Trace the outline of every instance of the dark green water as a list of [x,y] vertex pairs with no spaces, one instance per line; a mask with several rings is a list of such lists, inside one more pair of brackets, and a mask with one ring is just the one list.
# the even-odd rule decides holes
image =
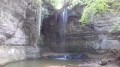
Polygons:
[[40,59],[38,60],[26,60],[13,63],[10,63],[4,66],[5,67],[79,67],[79,64],[84,63],[79,60],[52,60],[44,59]]

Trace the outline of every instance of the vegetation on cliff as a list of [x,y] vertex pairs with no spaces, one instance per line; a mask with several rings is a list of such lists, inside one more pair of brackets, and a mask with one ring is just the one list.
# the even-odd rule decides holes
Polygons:
[[80,20],[81,23],[84,24],[89,24],[87,23],[91,21],[90,20],[94,18],[94,16],[98,16],[96,15],[101,14],[109,11],[109,7],[110,7],[108,3],[111,1],[109,0],[89,0],[85,2],[86,5],[84,11]]
[[[83,26],[89,24],[89,23],[94,21],[94,19],[98,18],[102,15],[107,13],[111,13],[117,15],[118,15],[120,8],[119,9],[120,3],[120,1],[118,0],[43,0],[41,1],[45,4],[47,4],[47,6],[51,7],[55,10],[59,10],[67,6],[67,8],[71,9],[75,7],[77,5],[84,5],[84,7],[82,15],[79,21]],[[113,27],[112,30],[120,30],[119,25],[119,20],[117,23],[116,21],[114,25],[113,23]],[[47,14],[49,14],[48,12]]]

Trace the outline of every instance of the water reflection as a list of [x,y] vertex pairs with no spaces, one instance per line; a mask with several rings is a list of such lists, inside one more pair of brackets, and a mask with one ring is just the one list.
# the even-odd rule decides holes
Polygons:
[[37,60],[27,60],[13,63],[8,64],[3,67],[79,67],[79,64],[83,63],[79,60],[65,60],[67,61],[59,60],[52,60],[44,59],[41,59]]

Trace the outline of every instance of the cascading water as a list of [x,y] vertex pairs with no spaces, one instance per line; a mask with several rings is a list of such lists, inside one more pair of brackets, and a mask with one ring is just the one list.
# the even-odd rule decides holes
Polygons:
[[60,28],[59,27],[60,31],[59,29],[60,37],[60,47],[62,51],[62,52],[66,51],[66,47],[65,43],[66,37],[65,39],[66,26],[68,18],[68,12],[67,8],[64,8],[60,15],[60,20],[59,24]]
[[65,37],[67,23],[68,19],[69,14],[70,15],[69,11],[70,12],[68,8],[66,7],[68,7],[68,3],[67,2],[69,1],[63,0],[64,3],[62,8],[60,10],[59,9],[57,13],[57,11],[53,14],[52,14],[46,18],[43,19],[42,26],[42,30],[41,28],[42,33],[44,36],[44,41],[45,45],[49,46],[51,51],[56,52],[67,52],[66,49],[66,42],[65,44],[66,40],[66,35]]

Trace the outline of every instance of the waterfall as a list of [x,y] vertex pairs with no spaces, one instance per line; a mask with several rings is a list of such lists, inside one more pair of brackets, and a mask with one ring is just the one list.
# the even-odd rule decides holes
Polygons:
[[65,37],[66,26],[67,20],[68,19],[67,16],[67,9],[64,9],[62,13],[60,15],[60,19],[61,17],[60,22],[60,28],[61,26],[60,31],[60,35],[64,37]]
[[68,12],[67,8],[66,8],[64,9],[63,10],[60,15],[60,20],[59,18],[60,22],[59,21],[60,28],[59,26],[60,30],[59,29],[60,37],[60,47],[63,53],[64,50],[65,51],[66,51],[66,47],[65,43],[66,37],[65,39],[66,26],[68,18],[68,14],[67,16]]

